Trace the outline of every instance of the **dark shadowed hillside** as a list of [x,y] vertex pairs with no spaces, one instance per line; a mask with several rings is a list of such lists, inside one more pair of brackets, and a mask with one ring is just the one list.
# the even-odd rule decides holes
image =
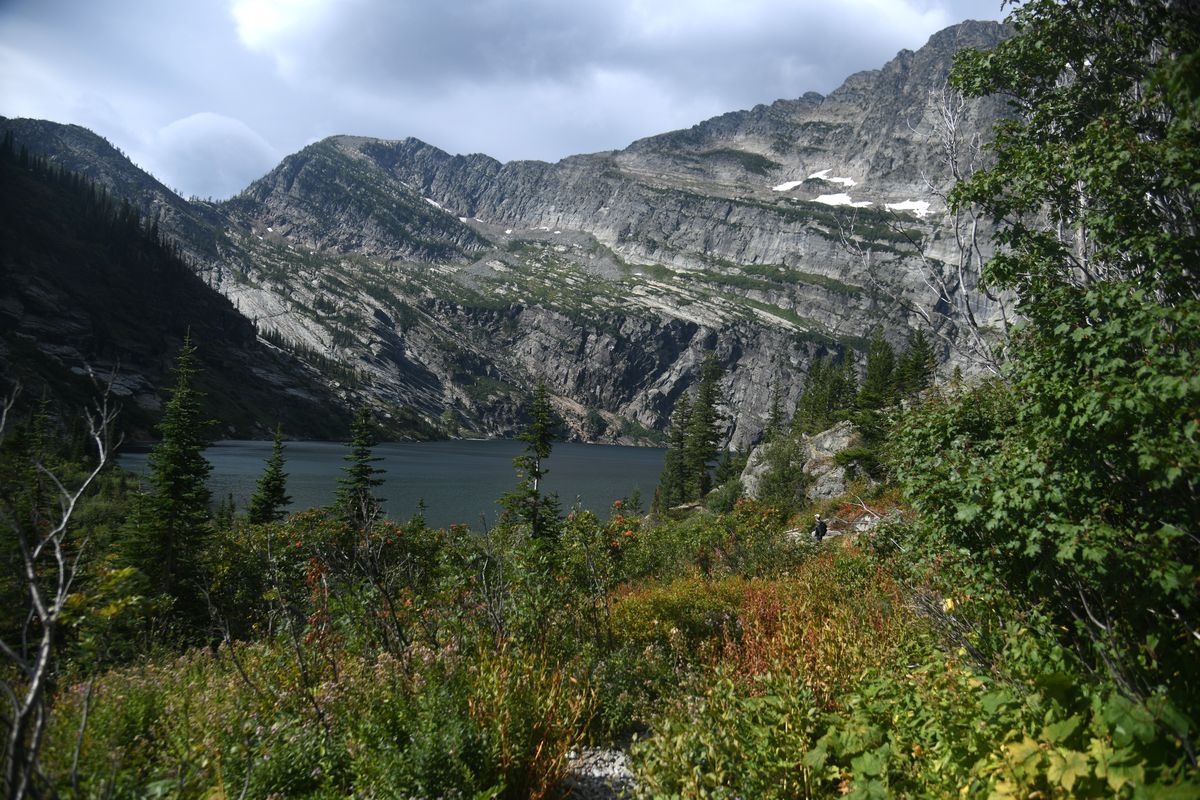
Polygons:
[[296,435],[337,437],[346,430],[345,417],[320,384],[296,362],[257,342],[254,327],[226,298],[209,288],[171,248],[159,241],[155,224],[145,224],[128,204],[118,202],[77,173],[49,168],[42,162],[7,151],[0,164],[0,372],[6,384],[21,383],[27,398],[36,398],[45,390],[65,403],[82,404],[97,393],[93,381],[113,380],[113,391],[123,404],[122,425],[140,435],[146,432],[160,405],[160,389],[167,383],[170,364],[188,331],[199,348],[209,413],[228,425],[227,434],[253,435],[277,420]]

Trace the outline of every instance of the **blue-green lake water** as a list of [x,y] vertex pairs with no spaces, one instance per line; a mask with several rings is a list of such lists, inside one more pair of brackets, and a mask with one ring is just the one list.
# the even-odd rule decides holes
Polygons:
[[[437,528],[462,523],[478,528],[483,514],[490,524],[496,517],[498,499],[518,482],[511,460],[525,449],[524,442],[499,440],[483,441],[454,440],[434,442],[378,444],[374,449],[385,482],[378,493],[385,501],[385,513],[394,520],[404,521],[416,510],[418,501],[424,499],[427,523]],[[547,462],[546,491],[558,493],[564,513],[576,504],[604,515],[613,501],[640,492],[647,508],[663,466],[663,449],[557,442]],[[339,443],[296,441],[285,443],[287,489],[293,500],[292,511],[331,504],[349,447]],[[231,493],[239,511],[244,511],[272,448],[268,441],[222,441],[204,452],[213,468],[209,484],[216,502]],[[146,470],[147,452],[124,452],[119,459],[120,466],[138,473]]]

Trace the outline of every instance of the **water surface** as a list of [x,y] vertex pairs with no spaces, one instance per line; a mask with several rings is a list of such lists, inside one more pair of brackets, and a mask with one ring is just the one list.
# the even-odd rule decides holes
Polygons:
[[[493,523],[498,508],[495,502],[518,481],[511,460],[525,449],[524,442],[499,440],[483,441],[455,440],[434,442],[378,444],[374,449],[385,482],[379,491],[387,516],[399,521],[407,519],[424,499],[428,524],[438,528],[461,522],[479,528],[481,514]],[[663,449],[557,442],[547,462],[546,491],[558,493],[564,512],[577,502],[583,507],[605,515],[614,500],[640,492],[647,507],[662,468]],[[293,499],[292,511],[331,504],[350,447],[341,443],[296,441],[284,443],[287,490]],[[209,484],[216,501],[231,494],[239,510],[244,511],[272,448],[269,441],[222,441],[204,452],[213,468]],[[121,467],[144,473],[148,453],[124,452],[119,459]]]

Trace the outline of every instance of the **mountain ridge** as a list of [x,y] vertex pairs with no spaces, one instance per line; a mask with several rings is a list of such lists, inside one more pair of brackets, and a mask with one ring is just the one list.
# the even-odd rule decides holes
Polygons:
[[[130,176],[122,185],[194,262],[206,283],[225,294],[263,335],[360,372],[366,388],[336,387],[345,402],[406,409],[452,428],[505,436],[520,426],[518,410],[533,383],[544,380],[576,437],[631,442],[665,428],[675,400],[691,385],[703,351],[714,347],[723,366],[730,442],[743,447],[762,430],[774,382],[794,401],[808,364],[822,354],[854,353],[878,321],[896,344],[921,320],[911,309],[935,304],[920,270],[954,255],[935,221],[942,210],[928,188],[946,181],[928,125],[956,47],[992,45],[1007,33],[999,23],[967,22],[934,35],[923,49],[902,52],[878,70],[858,72],[826,97],[812,93],[714,117],[689,128],[640,139],[622,150],[570,156],[556,162],[500,161],[483,154],[453,155],[414,138],[383,140],[351,135],[328,137],[292,155],[233,199],[217,203],[182,201]],[[970,104],[964,127],[982,134],[1002,112],[996,102]],[[86,161],[78,141],[66,148],[48,138],[52,159]],[[927,241],[926,261],[905,250],[910,233]],[[958,335],[949,319],[938,332],[949,341]],[[642,371],[618,370],[614,352]]]

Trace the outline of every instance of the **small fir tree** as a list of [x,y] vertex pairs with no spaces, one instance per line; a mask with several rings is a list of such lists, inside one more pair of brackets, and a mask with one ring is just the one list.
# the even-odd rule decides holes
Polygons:
[[519,521],[527,525],[532,539],[552,538],[557,535],[560,511],[557,496],[542,493],[541,481],[548,472],[543,462],[550,456],[558,425],[544,382],[538,382],[531,405],[529,426],[516,438],[527,443],[524,453],[512,461],[522,479],[516,488],[501,499],[505,522]]
[[255,492],[251,498],[248,515],[249,521],[253,524],[263,524],[283,519],[286,515],[286,508],[291,502],[291,498],[286,492],[287,474],[283,471],[284,461],[281,429],[277,427],[274,437],[272,452],[266,463],[266,469],[257,482]]
[[213,523],[216,529],[221,530],[232,530],[236,517],[237,509],[233,494],[230,492],[220,500],[213,516]]
[[711,488],[712,481],[708,465],[718,457],[722,418],[717,406],[721,400],[719,382],[722,372],[713,352],[709,351],[706,355],[701,368],[699,381],[691,409],[684,451],[684,461],[686,478],[685,487],[686,500],[703,498]]
[[878,326],[873,329],[868,345],[866,367],[862,386],[858,394],[857,404],[860,409],[874,410],[883,408],[892,404],[895,398],[895,377],[896,359],[894,350],[884,337],[882,328]]
[[909,334],[905,351],[896,362],[896,386],[901,395],[910,397],[918,394],[928,388],[932,383],[936,367],[936,354],[923,329],[917,329]]
[[175,382],[158,428],[160,440],[149,455],[148,492],[138,497],[121,538],[120,548],[123,561],[147,577],[152,595],[165,595],[174,601],[175,613],[186,626],[201,625],[207,618],[207,605],[203,598],[204,581],[203,554],[212,531],[210,508],[211,494],[206,484],[212,467],[202,455],[211,442],[208,435],[211,423],[202,412],[202,395],[195,386],[198,373],[196,350],[188,335],[184,341],[174,370]]
[[680,396],[673,411],[668,436],[668,445],[664,458],[664,465],[652,504],[653,512],[658,513],[684,502],[686,477],[684,452],[690,420],[691,404],[687,394]]
[[376,496],[375,491],[383,484],[382,471],[373,465],[381,459],[374,456],[372,449],[376,444],[375,428],[369,408],[361,407],[352,421],[350,451],[344,458],[349,463],[343,469],[343,477],[339,478],[335,506],[344,520],[357,527],[366,528],[381,513],[382,499]]
[[816,359],[810,366],[804,388],[798,401],[791,428],[794,434],[805,433],[812,434],[827,429],[838,422],[847,419],[856,399],[857,384],[853,359],[844,357],[840,364],[831,357],[822,356]]

